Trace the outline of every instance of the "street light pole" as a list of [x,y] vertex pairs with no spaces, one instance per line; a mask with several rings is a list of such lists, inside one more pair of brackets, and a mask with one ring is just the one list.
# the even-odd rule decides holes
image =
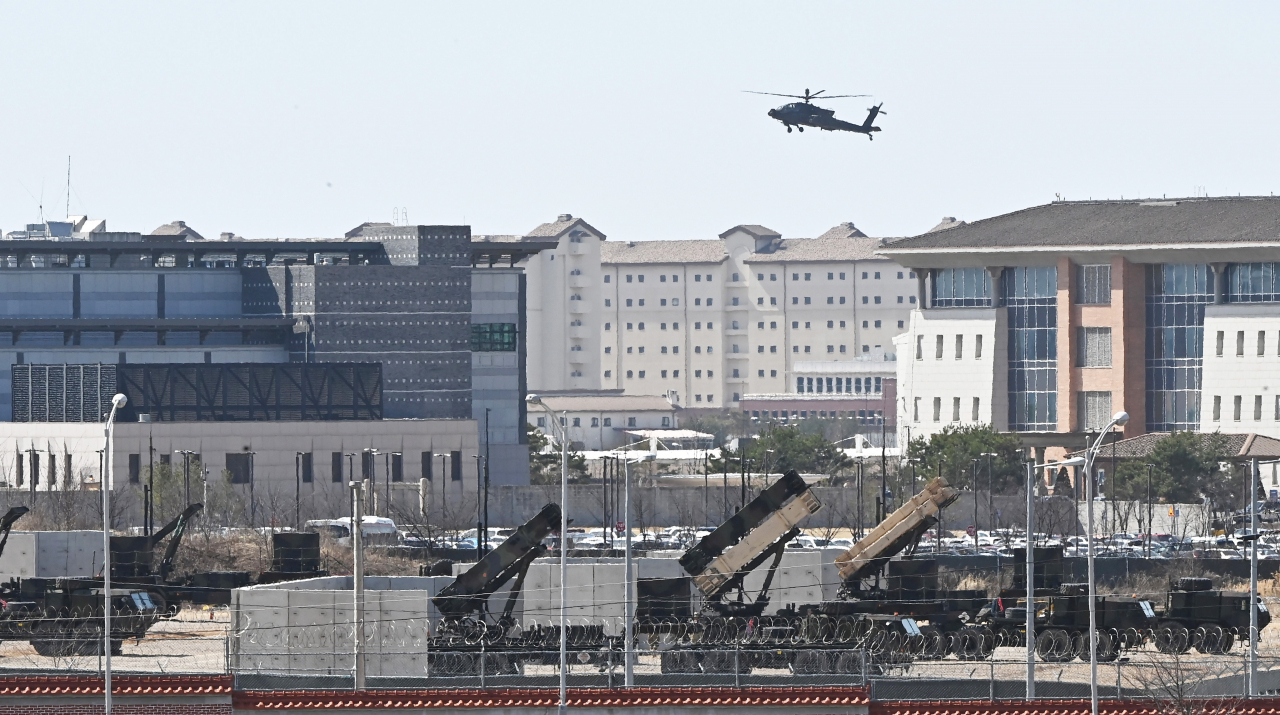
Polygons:
[[[525,397],[527,403],[541,407],[549,416],[555,432],[559,434],[561,445],[562,479],[561,488],[561,519],[559,545],[560,557],[559,582],[559,694],[558,713],[564,715],[567,711],[567,638],[566,589],[568,504],[567,431],[564,425],[560,425],[555,413],[535,394],[530,394]],[[567,412],[563,412],[561,416],[567,421]]]
[[115,394],[112,399],[112,407],[107,416],[104,432],[105,436],[104,454],[105,476],[101,484],[103,496],[103,536],[104,554],[103,572],[104,586],[103,590],[104,608],[103,623],[104,629],[102,646],[104,657],[104,715],[111,715],[112,708],[111,659],[111,612],[112,606],[111,591],[111,553],[110,548],[111,526],[110,495],[113,484],[113,442],[115,417],[118,410],[128,402],[124,394]]
[[1035,618],[1034,585],[1035,514],[1034,499],[1036,470],[1040,469],[1083,464],[1083,458],[1077,457],[1060,462],[1038,465],[1032,459],[1026,462],[1027,519],[1026,526],[1025,585],[1026,589],[1025,614],[1026,676],[1025,694],[1028,701],[1035,699]]
[[1150,551],[1154,535],[1153,520],[1152,491],[1152,477],[1155,464],[1146,464],[1147,472],[1147,529],[1145,551],[1145,557],[1150,559]]
[[303,453],[300,451],[296,451],[295,458],[295,531],[300,531],[300,469]]
[[1106,437],[1115,426],[1123,426],[1129,421],[1128,412],[1120,411],[1115,414],[1112,419],[1086,451],[1084,469],[1088,504],[1087,515],[1087,570],[1088,592],[1090,684],[1091,708],[1092,715],[1098,715],[1099,707],[1097,672],[1096,584],[1095,571],[1094,518],[1094,482],[1093,463]]
[[974,531],[973,536],[974,540],[975,556],[979,551],[978,529],[978,487],[977,482],[978,468],[977,470],[979,460],[974,457],[971,461],[972,489],[974,496]]

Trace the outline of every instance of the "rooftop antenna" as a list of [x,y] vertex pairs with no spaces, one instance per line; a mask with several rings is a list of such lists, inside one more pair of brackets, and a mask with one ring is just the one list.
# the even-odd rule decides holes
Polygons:
[[69,220],[70,215],[69,210],[71,178],[71,156],[68,156],[67,182],[66,191],[66,216]]

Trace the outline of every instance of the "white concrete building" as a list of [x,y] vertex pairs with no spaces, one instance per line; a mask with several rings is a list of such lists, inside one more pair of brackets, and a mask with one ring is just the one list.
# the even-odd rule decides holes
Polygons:
[[[627,436],[627,431],[644,430],[670,430],[678,427],[678,407],[662,396],[626,395],[616,391],[605,394],[597,392],[581,394],[541,394],[542,402],[555,413],[568,435],[570,443],[575,449],[594,451],[615,449],[636,438]],[[540,410],[530,415],[536,427],[545,434],[554,436],[555,430],[549,427],[548,422],[553,417]]]
[[1120,432],[1127,438],[1179,430],[1280,436],[1280,239],[1280,197],[1203,198],[1056,202],[970,223],[949,225],[884,247],[879,253],[917,271],[917,308],[911,315],[907,331],[897,338],[899,430],[923,437],[952,425],[983,424],[1022,435],[1024,444],[1052,450],[1077,449],[1122,409],[1132,417]]
[[538,227],[530,236],[558,239],[559,247],[529,260],[529,391],[613,389],[628,395],[664,396],[685,409],[738,409],[745,394],[792,392],[796,363],[803,361],[851,361],[860,356],[891,350],[892,337],[903,330],[915,299],[915,274],[874,254],[887,240],[868,238],[850,223],[841,224],[815,239],[784,239],[775,231],[756,225],[739,225],[710,240],[611,242],[583,221],[564,214],[555,222]]

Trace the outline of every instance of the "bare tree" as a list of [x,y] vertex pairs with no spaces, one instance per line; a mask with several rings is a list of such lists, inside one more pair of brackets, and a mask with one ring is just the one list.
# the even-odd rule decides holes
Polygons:
[[[1125,683],[1140,690],[1158,715],[1217,715],[1234,712],[1241,699],[1239,692],[1240,674],[1238,670],[1241,661],[1224,658],[1197,658],[1182,654],[1153,654],[1140,662],[1127,664],[1124,669]],[[1214,691],[1235,691],[1232,695],[1222,694]],[[1214,687],[1222,685],[1229,680],[1231,687]]]

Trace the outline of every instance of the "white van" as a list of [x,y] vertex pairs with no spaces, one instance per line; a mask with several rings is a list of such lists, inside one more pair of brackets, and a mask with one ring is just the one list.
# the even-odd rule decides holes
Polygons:
[[[399,531],[392,519],[366,515],[361,520],[361,531],[364,544],[381,546],[398,545],[400,541]],[[351,547],[351,517],[345,517],[337,519],[327,519],[309,520],[305,522],[304,531],[326,534],[338,544],[347,547]]]

